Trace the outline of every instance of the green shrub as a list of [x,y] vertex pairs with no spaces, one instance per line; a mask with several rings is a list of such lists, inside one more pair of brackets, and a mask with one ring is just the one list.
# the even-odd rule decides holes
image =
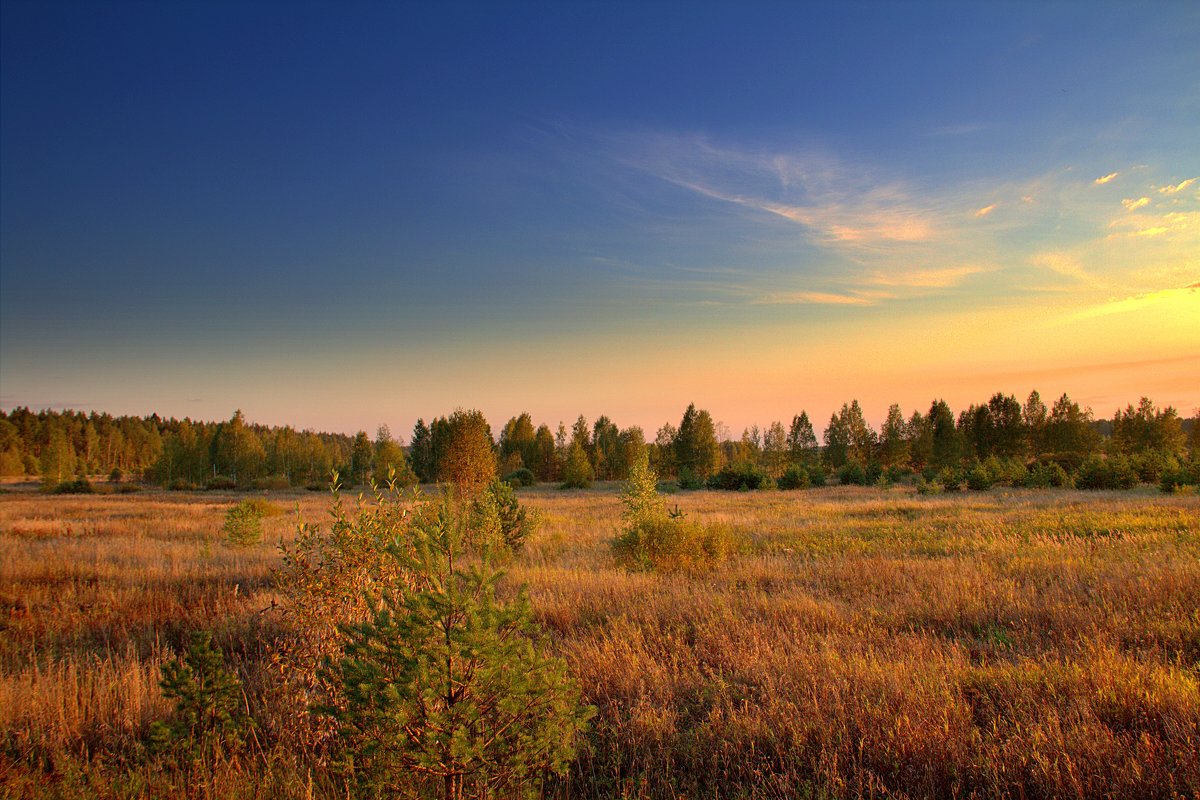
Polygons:
[[715,475],[709,478],[706,486],[710,489],[732,491],[746,491],[772,488],[773,483],[770,477],[766,472],[750,462],[741,462],[727,466]]
[[662,515],[637,520],[624,530],[613,543],[613,551],[618,564],[630,569],[666,572],[694,572],[708,569],[726,558],[732,550],[732,540],[726,531],[701,525],[696,521]]
[[864,467],[864,485],[873,485],[879,483],[884,471],[882,465],[876,461],[872,460]]
[[522,467],[511,472],[504,476],[504,481],[512,486],[528,487],[536,485],[536,476],[530,469]]
[[685,468],[680,471],[677,481],[679,489],[690,491],[705,489],[705,482],[693,473],[690,469]]
[[223,528],[228,543],[235,547],[247,547],[262,541],[262,518],[278,513],[282,513],[281,509],[260,498],[252,498],[243,501],[229,508],[226,513]]
[[814,487],[821,487],[826,485],[827,479],[827,471],[823,464],[818,463],[807,466],[807,471],[809,476],[810,484]]
[[199,489],[198,485],[189,481],[181,477],[171,481],[167,487],[168,491],[193,491]]
[[472,502],[470,518],[470,544],[480,548],[502,548],[511,552],[519,552],[527,539],[537,530],[540,520],[536,512],[521,506],[512,484],[497,479],[487,486]]
[[917,480],[916,488],[918,493],[922,495],[941,494],[944,490],[943,485],[936,480],[927,480],[923,477]]
[[957,491],[961,488],[963,481],[963,477],[958,470],[950,467],[946,467],[937,473],[936,481],[947,491]]
[[226,476],[214,476],[207,481],[205,485],[205,490],[233,490],[237,488],[237,482],[232,477]]
[[120,494],[130,494],[140,492],[142,487],[133,483],[121,483],[115,487],[115,493]]
[[1164,492],[1169,493],[1181,492],[1188,487],[1200,486],[1200,462],[1193,462],[1189,464],[1178,464],[1172,469],[1164,471],[1159,482],[1160,489]]
[[968,471],[966,477],[966,484],[969,489],[975,491],[981,491],[989,489],[993,484],[993,477],[991,471],[983,464],[977,464]]
[[122,470],[118,467],[114,467],[109,474],[109,481],[113,483],[120,483],[123,479],[124,475]]
[[162,664],[160,685],[166,698],[174,701],[174,716],[171,720],[155,722],[150,729],[151,748],[156,751],[188,754],[193,758],[207,760],[220,754],[240,749],[254,724],[245,711],[240,682],[232,672],[225,668],[223,655],[220,649],[212,645],[212,634],[207,631],[196,631],[191,636],[189,648],[184,658]]
[[96,491],[90,482],[84,476],[71,481],[65,481],[58,484],[53,488],[52,493],[57,494],[94,494]]
[[1078,488],[1090,490],[1112,490],[1133,488],[1138,482],[1137,475],[1126,457],[1118,455],[1105,458],[1094,454],[1084,462],[1076,476],[1075,483]]
[[782,490],[791,490],[808,488],[811,484],[809,473],[801,466],[797,464],[790,464],[778,481],[778,488]]
[[897,465],[893,465],[886,468],[884,475],[889,483],[893,484],[898,483],[908,475],[911,474],[911,470],[905,467]]
[[1061,465],[1053,461],[1036,464],[1027,471],[1024,485],[1029,488],[1048,488],[1053,487],[1057,488],[1070,487],[1072,483],[1071,478]]
[[276,474],[253,480],[252,487],[257,490],[275,490],[277,491],[290,489],[291,484],[288,478],[284,475]]
[[1140,482],[1149,483],[1159,483],[1164,474],[1177,471],[1180,465],[1176,457],[1161,451],[1147,451],[1133,456],[1130,460],[1130,465],[1137,475]]
[[866,485],[867,477],[866,471],[862,465],[855,461],[851,461],[842,466],[838,473],[839,483],[843,485]]
[[595,709],[582,705],[580,691],[568,673],[565,661],[542,653],[528,598],[523,588],[511,602],[499,599],[496,588],[501,575],[485,560],[468,568],[458,524],[447,502],[431,513],[417,513],[406,537],[413,546],[391,551],[414,579],[385,594],[381,604],[366,623],[345,626],[340,657],[322,671],[340,691],[336,702],[316,709],[336,719],[346,772],[364,796],[449,797],[540,797],[539,784],[546,773],[565,774]]
[[578,442],[574,442],[569,451],[564,467],[562,489],[570,489],[574,488],[585,489],[589,487],[594,477],[593,467],[586,453]]

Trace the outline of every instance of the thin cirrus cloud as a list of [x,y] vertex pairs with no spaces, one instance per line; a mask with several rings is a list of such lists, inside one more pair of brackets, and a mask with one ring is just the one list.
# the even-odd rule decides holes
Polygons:
[[825,292],[814,292],[803,291],[799,292],[775,292],[769,293],[753,301],[756,305],[840,305],[863,306],[874,305],[875,299],[869,297]]
[[1120,173],[1118,172],[1113,172],[1100,177],[1099,177],[1094,180],[1094,185],[1103,185],[1112,181],[1118,177]]
[[1149,197],[1144,196],[1139,198],[1127,198],[1122,200],[1122,204],[1126,210],[1131,212],[1149,205],[1150,201]]
[[998,206],[995,202],[979,209],[974,212],[974,217],[981,218],[986,216],[993,212]]

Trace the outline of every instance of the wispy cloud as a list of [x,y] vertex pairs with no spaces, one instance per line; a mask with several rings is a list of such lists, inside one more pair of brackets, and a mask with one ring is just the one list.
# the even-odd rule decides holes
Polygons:
[[1034,265],[1088,285],[1099,287],[1104,285],[1085,269],[1077,256],[1067,253],[1054,251],[1040,253],[1033,256],[1029,261]]
[[786,305],[805,304],[866,306],[874,304],[874,300],[865,296],[840,294],[824,292],[801,292],[775,292],[769,293],[755,300],[754,304],[771,305]]
[[1150,198],[1144,196],[1136,199],[1128,198],[1122,200],[1122,204],[1127,211],[1134,211],[1146,206],[1150,203]]
[[974,212],[974,216],[978,218],[984,217],[991,213],[997,208],[998,204],[993,203],[979,209]]
[[977,123],[965,123],[961,124],[941,126],[930,129],[925,135],[935,137],[952,136],[961,136],[966,135],[984,130],[985,126]]
[[1161,193],[1170,195],[1177,193],[1186,189],[1197,181],[1197,178],[1189,178],[1177,184],[1160,187],[1158,190]]
[[1186,304],[1195,303],[1194,311],[1200,313],[1200,288],[1193,286],[1166,289],[1152,292],[1141,293],[1095,305],[1071,315],[1069,320],[1077,320],[1141,310],[1154,306],[1176,305],[1181,302]]
[[895,287],[926,288],[947,288],[959,285],[968,277],[988,271],[982,266],[961,266],[942,269],[913,270],[896,274],[874,273],[867,282],[872,285]]
[[1118,177],[1120,173],[1118,172],[1113,172],[1095,179],[1094,182],[1095,185],[1103,185],[1112,181]]

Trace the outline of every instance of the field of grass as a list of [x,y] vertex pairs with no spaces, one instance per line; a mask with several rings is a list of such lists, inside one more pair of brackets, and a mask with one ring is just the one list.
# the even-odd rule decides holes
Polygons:
[[[796,492],[676,494],[667,500],[689,518],[727,529],[737,553],[710,573],[665,575],[627,572],[614,567],[609,545],[621,525],[616,486],[588,490],[522,489],[521,500],[542,512],[543,527],[508,569],[508,585],[527,584],[536,614],[598,712],[571,777],[550,790],[562,797],[1200,797],[1200,497],[1152,492],[1006,491],[919,497],[909,489],[828,488]],[[327,520],[330,497],[319,493],[277,493],[270,500],[293,511],[264,520],[265,542],[250,548],[229,548],[220,534],[225,511],[243,496],[231,493],[54,496],[8,491],[0,499],[0,797],[335,796],[341,789],[332,777],[271,735],[273,671],[269,651],[279,626],[270,574],[299,520]],[[244,682],[246,704],[260,726],[249,752],[200,773],[175,770],[146,750],[148,726],[170,712],[158,686],[159,669],[197,628],[208,628]]]

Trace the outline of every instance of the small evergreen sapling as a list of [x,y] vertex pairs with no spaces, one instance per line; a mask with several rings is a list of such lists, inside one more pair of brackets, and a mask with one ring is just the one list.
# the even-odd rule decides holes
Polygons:
[[184,658],[162,664],[160,685],[165,697],[175,701],[174,716],[171,720],[155,722],[150,729],[151,747],[160,752],[183,752],[197,759],[206,759],[241,748],[253,724],[244,707],[240,682],[234,673],[226,668],[221,650],[212,644],[212,634],[208,631],[197,631],[192,633],[188,650]]

